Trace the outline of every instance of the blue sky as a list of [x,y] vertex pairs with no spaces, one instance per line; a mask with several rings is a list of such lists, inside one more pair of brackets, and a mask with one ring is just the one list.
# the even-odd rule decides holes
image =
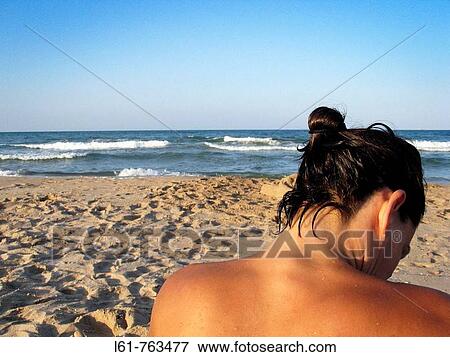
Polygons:
[[[348,111],[348,126],[367,125],[374,121],[384,121],[399,129],[450,129],[450,1],[150,1],[2,1],[0,6],[0,131],[57,130],[165,129],[147,116],[33,34],[24,25],[34,28],[172,127],[178,129],[269,129],[278,127],[423,24],[425,29],[320,103]],[[288,128],[306,128],[306,114],[289,124]]]

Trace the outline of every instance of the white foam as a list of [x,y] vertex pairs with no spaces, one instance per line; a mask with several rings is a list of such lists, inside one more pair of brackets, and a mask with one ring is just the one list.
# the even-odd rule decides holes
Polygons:
[[149,168],[145,169],[146,168],[125,168],[127,169],[123,169],[117,174],[115,174],[119,177],[135,177],[156,176],[178,176],[183,175],[179,172],[172,172],[165,170],[160,171]]
[[223,139],[224,142],[230,142],[251,143],[264,143],[270,145],[274,145],[279,144],[279,141],[275,140],[271,138],[267,138],[249,137],[240,137],[224,136]]
[[257,145],[250,146],[252,145],[247,146],[243,145],[244,146],[230,145],[216,144],[212,143],[204,142],[204,144],[212,148],[221,150],[230,151],[286,151],[296,151],[298,147],[286,146],[264,145],[255,146]]
[[79,142],[62,142],[62,141],[50,143],[32,144],[19,144],[13,145],[34,149],[40,149],[64,151],[77,150],[108,150],[125,149],[148,148],[161,148],[168,145],[170,141],[164,140],[149,140],[145,141],[135,140],[129,140],[127,141],[101,141]]
[[66,153],[38,153],[16,154],[0,154],[0,160],[12,160],[31,161],[44,160],[65,159],[73,159],[73,158],[86,156],[87,154],[78,153],[72,152],[68,152]]
[[16,171],[6,170],[0,170],[0,176],[18,176],[18,173]]
[[450,150],[450,142],[446,141],[438,141],[416,140],[408,140],[411,144],[415,146],[418,150],[425,151],[445,152],[449,152]]

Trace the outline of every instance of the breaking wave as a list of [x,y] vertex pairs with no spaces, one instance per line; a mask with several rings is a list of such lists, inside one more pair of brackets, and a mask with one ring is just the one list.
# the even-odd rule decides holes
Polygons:
[[8,170],[0,170],[0,176],[18,176],[18,173],[16,171]]
[[11,160],[30,161],[45,160],[72,159],[78,157],[83,157],[88,154],[77,153],[73,152],[68,152],[66,153],[38,153],[16,154],[0,154],[0,160]]
[[450,142],[446,141],[437,141],[417,140],[408,140],[411,144],[415,146],[418,150],[425,151],[446,152],[450,152]]
[[119,171],[121,172],[116,173],[116,176],[121,177],[134,177],[157,176],[180,176],[182,175],[184,176],[187,175],[179,172],[173,172],[166,170],[156,170],[149,168],[126,168]]
[[229,142],[250,143],[262,143],[270,145],[274,145],[279,144],[279,141],[275,140],[271,138],[267,138],[249,137],[240,137],[224,136],[223,139],[224,142]]
[[224,145],[205,142],[203,143],[211,148],[228,151],[284,151],[296,151],[298,147],[290,146],[268,145],[250,145],[246,146],[244,145],[240,146],[236,145]]
[[148,148],[161,148],[168,145],[170,141],[164,140],[148,140],[146,141],[132,140],[126,141],[101,141],[79,142],[64,142],[62,141],[50,143],[30,144],[15,144],[14,146],[24,147],[34,149],[56,150],[60,151],[81,150],[110,150],[125,149]]

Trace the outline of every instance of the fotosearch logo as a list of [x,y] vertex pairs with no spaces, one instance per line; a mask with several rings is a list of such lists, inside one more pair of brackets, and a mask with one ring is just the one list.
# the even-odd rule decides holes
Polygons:
[[[313,253],[319,253],[326,257],[332,259],[339,258],[345,258],[350,254],[356,258],[373,258],[377,257],[392,258],[394,246],[403,242],[402,232],[397,230],[386,232],[384,239],[379,239],[372,230],[348,230],[341,232],[337,235],[334,232],[325,230],[315,230],[314,232],[310,231],[306,233],[305,237],[294,237],[287,232],[283,232],[268,246],[260,241],[245,237],[239,238],[239,258],[264,258],[268,259],[279,258],[312,258]],[[302,238],[306,241],[301,242]]]
[[350,254],[354,257],[379,257],[392,258],[394,246],[403,242],[402,232],[397,230],[386,232],[384,239],[379,239],[371,230],[346,230],[337,235],[333,232],[325,230],[308,231],[304,237],[294,237],[286,231],[277,234],[266,227],[234,227],[217,225],[196,229],[189,227],[178,227],[170,225],[142,228],[135,227],[127,228],[115,224],[87,228],[76,228],[63,225],[55,225],[49,233],[50,249],[48,256],[50,260],[55,262],[69,252],[76,250],[82,252],[87,259],[115,260],[121,258],[131,257],[151,261],[155,254],[181,260],[217,261],[235,259],[311,258],[313,254],[318,253],[329,259],[344,258]]

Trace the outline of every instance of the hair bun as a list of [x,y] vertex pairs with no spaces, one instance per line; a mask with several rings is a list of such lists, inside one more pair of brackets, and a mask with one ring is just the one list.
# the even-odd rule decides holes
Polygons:
[[326,133],[335,132],[346,130],[346,126],[344,122],[345,116],[335,109],[326,107],[318,107],[309,115],[308,124],[310,134]]

